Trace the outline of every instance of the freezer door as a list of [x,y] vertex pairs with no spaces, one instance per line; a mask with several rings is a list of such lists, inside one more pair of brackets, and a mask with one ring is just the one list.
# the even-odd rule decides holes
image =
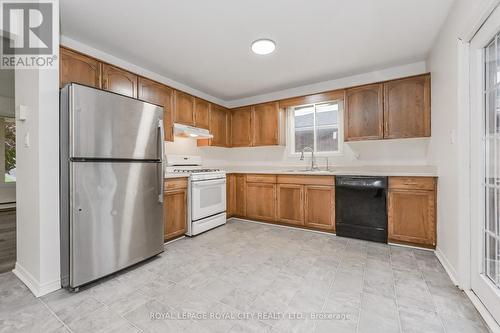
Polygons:
[[76,84],[72,84],[66,88],[70,90],[69,113],[70,158],[130,159],[161,159],[159,146],[163,141],[161,134],[163,123],[163,108],[155,105],[112,93]]
[[114,272],[162,252],[164,236],[162,189],[163,176],[160,163],[82,162],[71,162],[70,169],[70,270],[69,287],[76,287]]

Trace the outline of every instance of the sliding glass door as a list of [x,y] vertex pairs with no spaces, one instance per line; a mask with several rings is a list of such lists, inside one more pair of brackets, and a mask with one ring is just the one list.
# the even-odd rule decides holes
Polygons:
[[495,319],[500,323],[500,23],[500,10],[497,9],[490,17],[473,39],[471,45],[470,89],[471,93],[471,223],[471,288]]

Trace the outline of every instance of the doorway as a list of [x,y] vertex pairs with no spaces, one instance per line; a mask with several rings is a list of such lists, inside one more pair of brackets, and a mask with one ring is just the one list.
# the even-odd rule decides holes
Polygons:
[[15,71],[12,69],[0,69],[0,273],[14,269],[16,257],[16,130],[15,107]]

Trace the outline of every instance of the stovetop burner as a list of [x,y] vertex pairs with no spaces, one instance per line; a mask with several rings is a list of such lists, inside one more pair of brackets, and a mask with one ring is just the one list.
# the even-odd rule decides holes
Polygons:
[[174,169],[173,172],[176,173],[200,173],[215,172],[219,172],[222,170],[220,169],[213,169],[207,168],[203,168],[201,169]]

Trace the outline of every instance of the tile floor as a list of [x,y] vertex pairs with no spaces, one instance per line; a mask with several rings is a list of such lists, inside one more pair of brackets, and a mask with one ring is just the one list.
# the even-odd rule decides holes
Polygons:
[[[75,294],[60,290],[39,299],[34,298],[24,285],[11,273],[0,274],[0,332],[265,332],[487,332],[478,313],[462,292],[455,288],[432,252],[342,238],[323,234],[233,220],[226,225],[191,239],[187,238],[168,244],[164,254],[139,266],[108,278]],[[206,319],[202,316],[218,318]]]

